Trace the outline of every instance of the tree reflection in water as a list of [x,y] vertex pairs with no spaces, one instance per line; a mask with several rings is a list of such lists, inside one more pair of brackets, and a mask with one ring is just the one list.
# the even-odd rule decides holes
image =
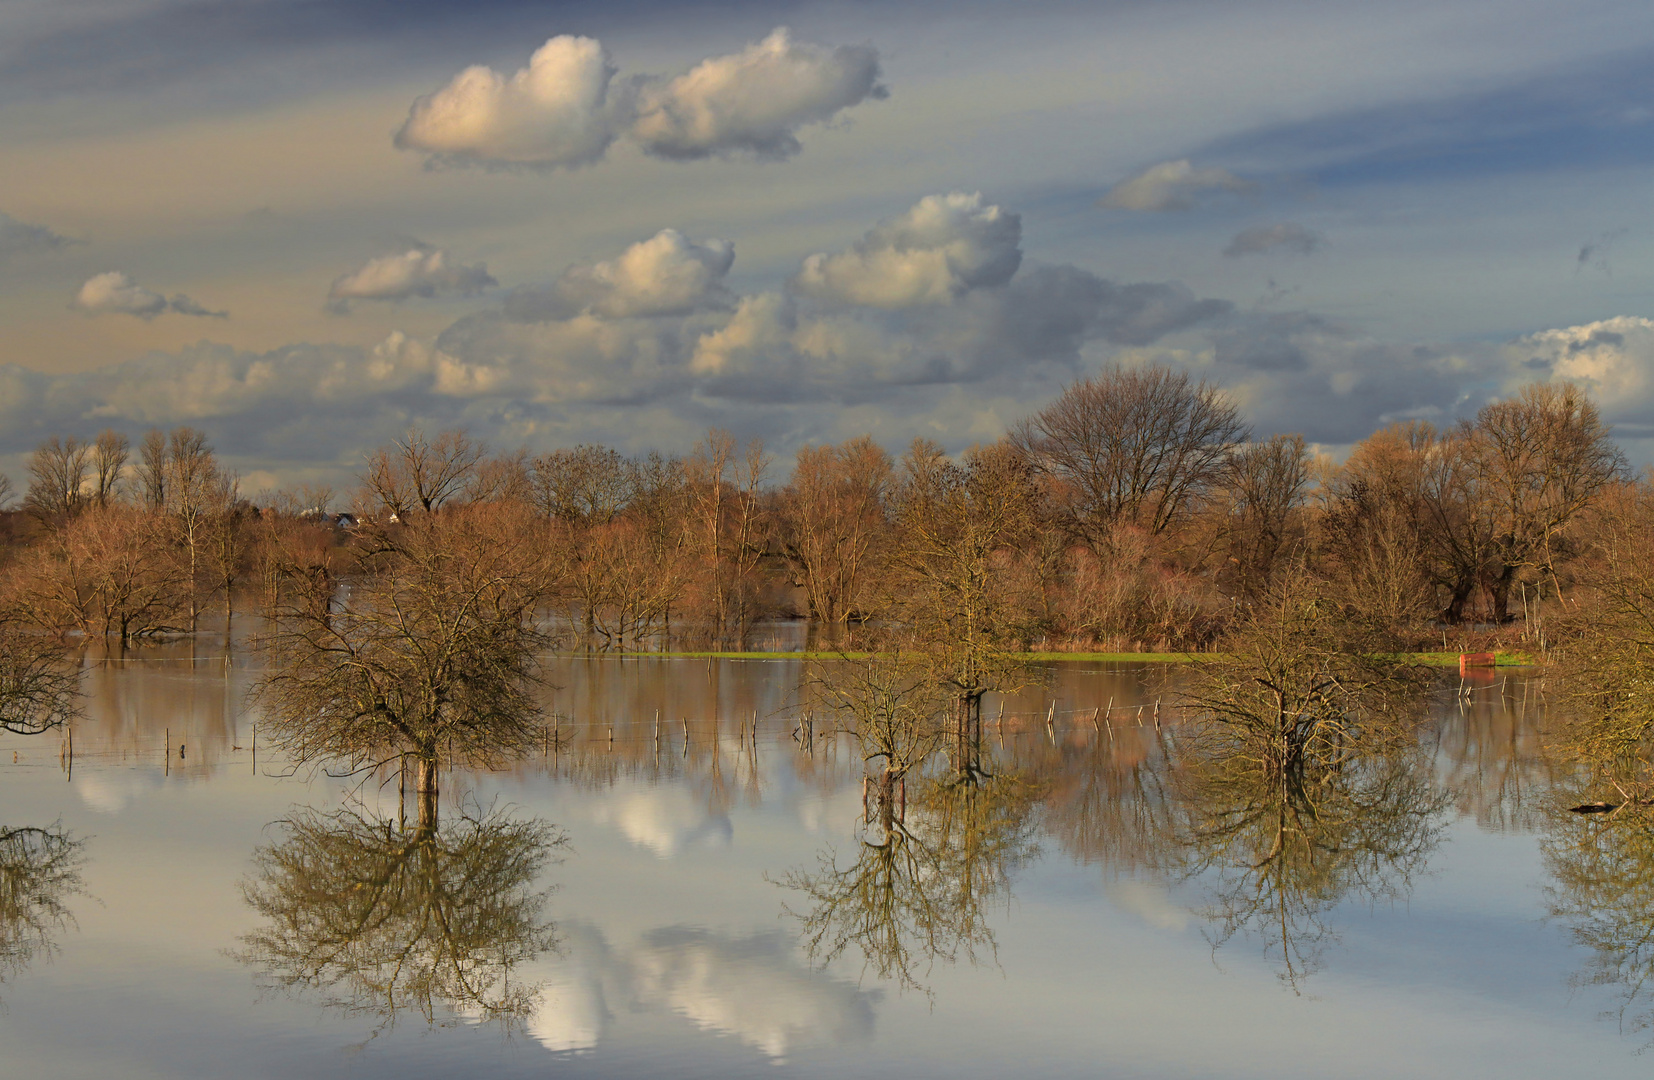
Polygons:
[[901,815],[887,798],[875,798],[879,840],[860,839],[855,861],[843,867],[835,850],[822,852],[815,871],[794,870],[778,883],[802,894],[803,905],[785,908],[797,921],[811,961],[826,965],[854,946],[863,956],[865,970],[902,988],[930,992],[922,980],[936,961],[951,963],[963,958],[974,964],[997,951],[987,916],[992,905],[1009,903],[1014,871],[1038,856],[1036,809],[1043,790],[1022,776],[1004,774],[980,784],[923,779],[913,783],[914,794]]
[[1541,850],[1553,882],[1546,891],[1550,917],[1567,925],[1574,942],[1591,950],[1592,956],[1575,980],[1578,985],[1617,987],[1621,998],[1617,1016],[1624,1033],[1654,1032],[1654,998],[1649,989],[1654,980],[1654,814],[1645,808],[1626,807],[1615,813],[1582,816],[1559,808],[1576,801],[1577,789],[1561,800]]
[[45,827],[0,827],[0,984],[20,974],[37,959],[50,959],[59,949],[54,935],[74,922],[66,901],[83,891],[84,840],[74,838],[57,824]]
[[1279,976],[1297,991],[1301,979],[1318,969],[1324,947],[1338,937],[1328,917],[1347,898],[1376,903],[1405,899],[1444,831],[1449,797],[1433,785],[1427,762],[1415,753],[1360,758],[1336,769],[1284,772],[1264,771],[1231,762],[1191,764],[1182,775],[1181,822],[1170,853],[1170,866],[1184,878],[1213,875],[1212,892],[1203,916],[1211,921],[1214,949],[1240,934],[1262,938],[1265,954],[1280,964]]
[[327,1005],[357,1015],[377,1015],[389,1026],[401,1010],[416,1009],[430,1025],[445,1021],[445,1013],[517,1026],[534,1011],[540,986],[512,980],[514,969],[556,946],[555,928],[542,916],[548,893],[534,888],[537,878],[565,841],[557,829],[539,820],[515,820],[498,813],[466,813],[439,826],[429,818],[411,832],[350,812],[327,814],[307,811],[284,823],[285,838],[254,853],[255,873],[242,882],[244,898],[269,924],[244,938],[238,959],[258,968],[284,989],[322,991]]

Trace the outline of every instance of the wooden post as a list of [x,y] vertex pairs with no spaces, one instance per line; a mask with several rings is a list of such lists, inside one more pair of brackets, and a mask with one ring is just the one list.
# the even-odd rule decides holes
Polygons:
[[170,727],[164,728],[165,736],[165,765],[164,774],[170,776]]

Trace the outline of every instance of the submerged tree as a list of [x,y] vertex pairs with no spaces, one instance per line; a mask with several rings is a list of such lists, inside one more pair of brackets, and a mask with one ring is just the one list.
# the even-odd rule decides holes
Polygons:
[[892,625],[882,637],[900,643],[922,662],[930,683],[946,694],[955,770],[967,782],[978,775],[982,698],[990,691],[1009,689],[1023,663],[1018,651],[1028,636],[1025,607],[1008,570],[1013,550],[1027,543],[1034,530],[1037,496],[1025,459],[1005,443],[971,449],[960,466],[947,461],[938,446],[919,439],[904,457],[902,479],[893,498],[896,522],[887,613]]
[[84,889],[80,871],[84,863],[84,843],[56,824],[46,827],[0,827],[0,984],[20,973],[37,959],[50,958],[57,950],[55,935],[74,922],[66,901]]
[[1577,985],[1615,987],[1621,998],[1617,1014],[1624,1033],[1654,1033],[1654,905],[1654,817],[1646,807],[1627,805],[1607,814],[1580,814],[1564,809],[1581,796],[1579,788],[1565,787],[1553,807],[1542,848],[1545,865],[1553,880],[1546,888],[1549,916],[1565,925],[1575,943],[1590,950],[1592,955],[1575,980]]
[[857,739],[865,764],[879,765],[874,794],[881,820],[888,829],[895,813],[898,788],[909,772],[922,766],[944,743],[949,733],[944,721],[952,696],[937,683],[923,658],[897,650],[812,664],[806,679],[815,700]]
[[1349,899],[1372,903],[1405,899],[1445,830],[1449,796],[1433,786],[1427,763],[1415,752],[1364,757],[1305,782],[1284,774],[1263,772],[1237,761],[1207,761],[1185,770],[1181,780],[1181,821],[1176,845],[1171,847],[1173,869],[1186,878],[1206,877],[1212,889],[1204,915],[1213,922],[1214,949],[1240,934],[1262,938],[1265,954],[1280,965],[1279,974],[1292,987],[1319,967],[1323,948],[1338,936],[1330,921],[1335,907]]
[[996,955],[995,939],[986,917],[994,904],[1008,904],[1013,873],[1038,856],[1035,810],[1041,788],[1018,777],[1003,776],[983,785],[955,785],[927,781],[916,790],[914,801],[899,818],[881,813],[876,842],[859,838],[855,861],[841,867],[836,851],[823,852],[814,871],[794,870],[777,883],[800,894],[807,906],[786,909],[798,922],[809,956],[824,965],[855,948],[874,975],[906,989],[925,989],[921,979],[935,962],[976,961]]
[[1645,483],[1619,490],[1591,521],[1590,561],[1584,570],[1572,613],[1563,622],[1552,664],[1564,677],[1562,688],[1566,703],[1561,745],[1587,765],[1604,794],[1614,803],[1647,802],[1654,793],[1654,490]]
[[1394,647],[1367,624],[1347,617],[1322,584],[1301,569],[1286,572],[1243,617],[1223,646],[1225,653],[1195,666],[1190,687],[1182,693],[1185,713],[1197,725],[1196,734],[1209,757],[1239,763],[1272,775],[1304,776],[1319,769],[1336,769],[1362,755],[1407,744],[1416,722],[1423,672],[1383,649]]
[[56,640],[11,626],[0,612],[0,730],[16,734],[38,734],[61,726],[76,715],[79,695],[79,672]]
[[254,688],[274,742],[298,763],[341,762],[353,770],[378,767],[406,756],[416,763],[421,819],[435,818],[439,761],[493,768],[539,745],[543,728],[539,706],[531,692],[543,637],[534,622],[536,607],[549,587],[548,565],[528,516],[490,507],[487,512],[461,509],[422,517],[413,527],[390,529],[362,537],[349,592],[319,597],[306,579],[277,606],[272,668]]
[[1327,916],[1346,896],[1375,901],[1403,898],[1439,839],[1449,795],[1436,789],[1416,746],[1425,680],[1423,671],[1392,653],[1382,630],[1334,603],[1324,585],[1301,568],[1290,568],[1269,587],[1226,640],[1224,657],[1199,663],[1183,699],[1191,728],[1176,750],[1180,823],[1171,866],[1187,877],[1208,877],[1214,891],[1206,915],[1215,922],[1214,948],[1241,932],[1260,934],[1291,985],[1316,968],[1323,945],[1333,936]]
[[237,959],[259,969],[284,989],[322,991],[327,1005],[357,1015],[376,1015],[389,1025],[403,1010],[414,1009],[430,1024],[443,1022],[442,1010],[512,1025],[530,1016],[538,1000],[538,985],[513,980],[514,970],[556,946],[555,930],[543,916],[547,893],[534,886],[564,840],[547,822],[468,813],[438,828],[426,823],[409,832],[347,811],[327,816],[308,811],[282,824],[286,836],[254,853],[255,873],[241,884],[245,900],[269,923],[244,938]]

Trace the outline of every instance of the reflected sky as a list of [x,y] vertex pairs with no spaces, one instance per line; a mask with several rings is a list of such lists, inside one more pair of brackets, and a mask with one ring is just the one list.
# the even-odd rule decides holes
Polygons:
[[[261,922],[239,887],[300,811],[396,821],[397,779],[289,775],[279,760],[251,757],[254,716],[240,708],[250,662],[201,651],[147,651],[118,664],[88,665],[86,715],[76,726],[72,772],[55,736],[0,741],[0,823],[53,823],[83,842],[79,891],[63,900],[73,923],[53,935],[54,950],[7,979],[0,1025],[9,1074],[50,1077],[417,1077],[465,1070],[495,1076],[956,1076],[1008,1071],[1027,1076],[1642,1075],[1641,1041],[1601,1017],[1622,1002],[1622,988],[1581,979],[1595,952],[1549,916],[1561,906],[1555,854],[1542,847],[1544,798],[1553,778],[1541,754],[1538,692],[1519,678],[1434,707],[1425,727],[1426,778],[1441,796],[1440,832],[1405,891],[1377,898],[1354,889],[1317,915],[1334,931],[1300,997],[1281,985],[1268,943],[1244,934],[1213,948],[1210,878],[1171,873],[1165,845],[1181,819],[1163,768],[1180,735],[1172,712],[1152,723],[1163,672],[1085,664],[1058,665],[1004,704],[989,701],[984,736],[1001,771],[1038,778],[1029,857],[981,873],[980,919],[993,938],[991,954],[926,965],[923,993],[879,977],[853,949],[827,964],[809,957],[778,881],[827,857],[846,867],[875,832],[861,823],[861,765],[849,741],[818,730],[812,753],[794,737],[795,663],[587,659],[558,661],[548,704],[561,714],[559,742],[510,771],[463,778],[444,787],[444,816],[467,806],[558,829],[568,845],[536,872],[555,946],[517,959],[510,979],[540,990],[515,1031],[451,1009],[448,1026],[378,1020],[325,1007],[314,995],[274,993],[231,954]],[[955,876],[980,848],[936,837],[917,789],[907,823]]]

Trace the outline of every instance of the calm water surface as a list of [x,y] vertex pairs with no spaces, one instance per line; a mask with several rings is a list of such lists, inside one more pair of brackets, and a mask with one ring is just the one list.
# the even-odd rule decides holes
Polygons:
[[[861,821],[861,765],[849,741],[797,729],[798,663],[564,658],[554,667],[560,743],[512,772],[448,778],[439,837],[413,855],[398,817],[396,780],[294,775],[255,742],[242,692],[256,671],[183,648],[87,667],[86,717],[75,725],[72,770],[57,737],[0,739],[0,819],[11,835],[0,856],[37,871],[0,898],[0,1075],[22,1077],[687,1076],[1645,1076],[1635,939],[1654,930],[1654,874],[1636,841],[1605,851],[1582,842],[1597,825],[1558,815],[1538,740],[1539,685],[1514,678],[1432,709],[1423,763],[1370,777],[1308,828],[1315,856],[1261,869],[1229,833],[1245,792],[1195,806],[1168,788],[1163,761],[1179,734],[1169,708],[1157,729],[1152,705],[1162,670],[1055,664],[987,726],[998,796],[966,802],[911,783],[905,839],[890,847]],[[422,993],[390,996],[365,971],[400,953],[412,981],[425,955],[460,955],[463,980],[435,974]]]

